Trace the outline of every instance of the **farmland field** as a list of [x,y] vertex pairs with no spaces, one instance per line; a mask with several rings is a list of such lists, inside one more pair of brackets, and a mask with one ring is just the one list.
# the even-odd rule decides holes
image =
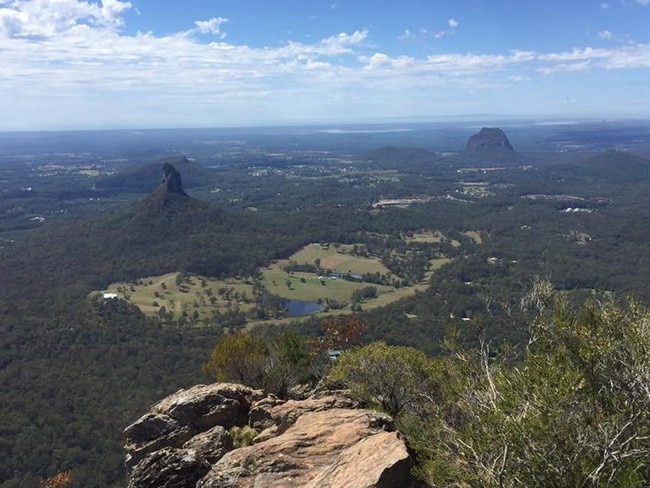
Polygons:
[[245,311],[253,309],[254,304],[253,299],[253,286],[250,281],[244,280],[229,279],[224,281],[196,275],[177,273],[171,273],[159,276],[142,278],[135,283],[118,283],[112,284],[100,293],[116,293],[117,298],[124,299],[134,304],[144,313],[148,315],[154,315],[160,312],[161,307],[176,318],[184,314],[198,320],[211,319],[215,310],[223,313],[236,306]]
[[313,264],[317,258],[320,260],[320,268],[324,270],[328,269],[336,272],[361,274],[378,272],[382,275],[390,271],[378,259],[370,258],[363,258],[350,254],[354,245],[326,246],[315,244],[311,244],[297,252],[284,262],[284,266],[290,261],[294,261],[300,264],[306,263]]
[[[365,309],[380,307],[426,288],[428,281],[436,270],[451,261],[446,258],[433,259],[423,282],[406,287],[372,284],[354,279],[346,279],[345,275],[361,276],[365,274],[382,275],[391,275],[390,271],[376,257],[362,257],[351,254],[354,245],[325,245],[311,244],[298,251],[287,259],[277,261],[261,270],[256,288],[281,299],[323,303],[328,313],[350,313],[354,292],[372,286],[376,291],[376,297],[363,299],[360,305]],[[215,314],[225,314],[235,311],[250,315],[258,304],[253,277],[223,280],[179,272],[143,278],[131,283],[115,283],[97,293],[110,294],[134,304],[146,315],[167,314],[177,320],[181,318],[192,324],[208,324],[214,321]],[[423,233],[414,235],[411,239],[426,242],[440,242],[446,238],[440,233]],[[319,265],[320,272],[287,271],[287,266],[293,264]],[[258,321],[251,316],[249,321]]]

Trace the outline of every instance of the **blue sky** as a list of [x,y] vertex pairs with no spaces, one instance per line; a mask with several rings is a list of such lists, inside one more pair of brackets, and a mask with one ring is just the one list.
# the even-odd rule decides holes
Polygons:
[[487,0],[264,0],[129,0],[0,0],[0,130],[89,128],[206,127],[281,124],[382,122],[480,116],[515,116],[549,118],[598,117],[650,117],[650,0],[549,0],[543,1]]

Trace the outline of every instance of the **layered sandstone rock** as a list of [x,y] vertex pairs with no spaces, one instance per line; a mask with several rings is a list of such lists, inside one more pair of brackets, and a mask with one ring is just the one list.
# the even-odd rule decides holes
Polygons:
[[[414,481],[410,473],[412,461],[401,435],[395,430],[392,419],[386,415],[360,408],[357,402],[343,392],[321,392],[303,400],[284,401],[274,397],[261,398],[260,391],[233,384],[199,385],[173,394],[152,407],[152,411],[125,430],[129,488],[148,488],[307,487],[385,488],[413,486]],[[227,431],[230,427],[247,425],[258,434],[251,445],[235,449]]]

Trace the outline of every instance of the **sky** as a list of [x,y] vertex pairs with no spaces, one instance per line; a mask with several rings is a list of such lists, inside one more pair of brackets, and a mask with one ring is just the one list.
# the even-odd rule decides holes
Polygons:
[[167,0],[0,0],[0,130],[192,127],[206,127],[423,121],[466,117],[589,118],[650,118],[650,0]]

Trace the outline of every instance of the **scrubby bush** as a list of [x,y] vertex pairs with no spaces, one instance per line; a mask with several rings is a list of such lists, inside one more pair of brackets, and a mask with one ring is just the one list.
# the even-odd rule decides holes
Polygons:
[[514,488],[519,487],[648,487],[650,482],[650,312],[633,300],[623,308],[610,303],[587,303],[578,311],[571,309],[559,294],[540,281],[521,304],[538,312],[530,325],[529,340],[524,352],[505,346],[494,348],[485,343],[472,351],[453,344],[447,357],[430,359],[415,349],[375,343],[344,353],[328,378],[343,381],[363,399],[393,415],[416,455],[418,475],[432,487]]
[[213,377],[218,381],[231,381],[241,383],[256,388],[262,388],[264,384],[269,350],[265,341],[261,338],[243,332],[222,337],[213,350],[210,359],[203,367],[205,373]]
[[410,347],[389,346],[381,342],[376,342],[366,346],[342,353],[336,365],[327,378],[331,381],[342,381],[350,387],[353,392],[368,403],[378,405],[390,415],[397,416],[406,411],[414,410],[424,402],[424,398],[438,397],[438,387],[431,360],[422,352]]
[[502,487],[540,486],[567,487],[647,487],[650,478],[650,314],[633,301],[623,310],[611,304],[602,305],[588,304],[578,313],[572,312],[562,300],[557,298],[546,304],[540,302],[540,314],[531,327],[531,339],[524,359],[515,367],[510,366],[508,355],[492,353],[486,345],[475,351],[454,350],[455,360],[449,363],[448,373],[450,380],[443,388],[442,403],[431,403],[428,416],[408,416],[402,419],[402,427],[419,457],[419,474],[433,486]]
[[292,332],[284,332],[268,339],[243,332],[232,335],[224,336],[214,348],[210,360],[203,367],[204,371],[218,381],[231,381],[241,383],[256,388],[264,389],[268,393],[273,393],[284,398],[292,386],[319,380],[319,351],[312,348],[304,337]]
[[285,397],[291,387],[303,383],[310,383],[318,380],[318,352],[313,349],[303,336],[288,331],[280,334],[272,339],[269,343],[270,352],[267,363],[264,389],[268,392],[273,393],[281,397]]

